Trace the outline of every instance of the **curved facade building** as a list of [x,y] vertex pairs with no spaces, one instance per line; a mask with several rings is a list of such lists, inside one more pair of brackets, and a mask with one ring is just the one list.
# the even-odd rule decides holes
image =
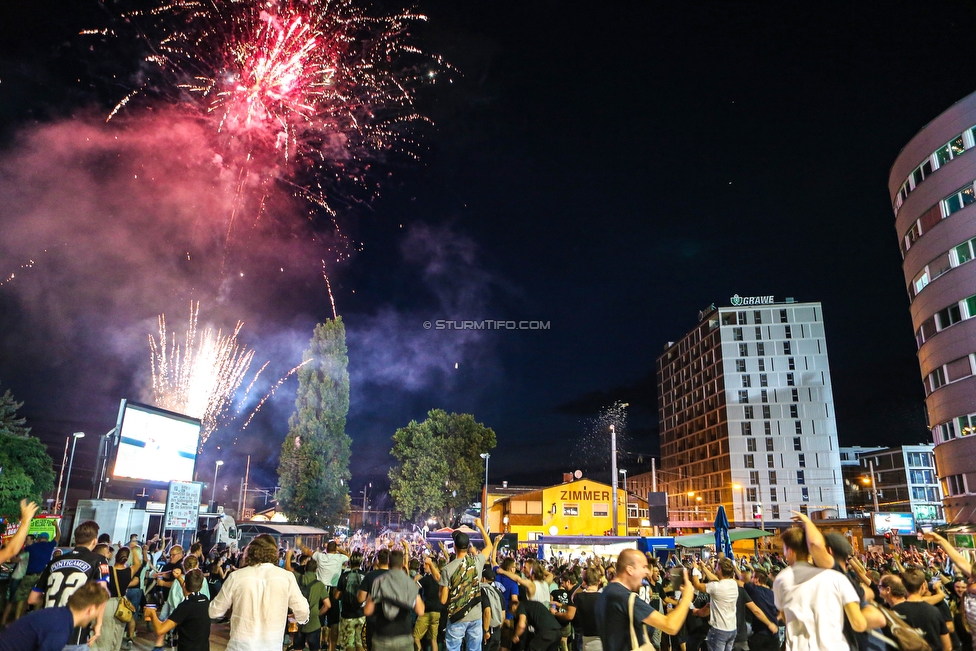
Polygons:
[[924,127],[902,150],[892,168],[889,186],[913,325],[918,346],[918,359],[926,397],[927,419],[932,432],[937,466],[945,497],[945,518],[951,523],[976,522],[976,260],[976,93],[965,97]]

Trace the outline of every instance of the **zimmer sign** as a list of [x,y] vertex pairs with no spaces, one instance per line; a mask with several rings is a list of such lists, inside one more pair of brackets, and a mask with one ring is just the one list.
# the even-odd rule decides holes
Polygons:
[[730,298],[731,305],[735,307],[744,306],[766,305],[775,303],[774,296],[764,296],[740,297],[737,293]]

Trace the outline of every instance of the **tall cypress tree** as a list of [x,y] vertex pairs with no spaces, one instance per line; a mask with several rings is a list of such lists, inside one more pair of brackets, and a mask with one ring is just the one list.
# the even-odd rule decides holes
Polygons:
[[349,510],[349,484],[350,439],[345,432],[346,419],[349,407],[349,385],[348,360],[344,326],[340,317],[317,326],[304,357],[308,362],[299,371],[299,385],[296,402],[296,411],[289,420],[289,432],[283,444],[278,471],[280,488],[279,504],[291,521],[325,528],[334,527]]

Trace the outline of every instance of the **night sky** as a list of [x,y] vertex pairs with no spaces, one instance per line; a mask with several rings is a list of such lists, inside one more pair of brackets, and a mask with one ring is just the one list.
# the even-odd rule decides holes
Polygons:
[[[353,493],[370,480],[381,498],[392,432],[433,408],[472,413],[499,435],[491,461],[491,481],[553,483],[577,467],[606,480],[607,443],[591,423],[600,409],[619,399],[630,403],[625,466],[657,453],[655,358],[696,323],[698,310],[736,294],[822,301],[841,445],[928,442],[914,340],[887,188],[888,170],[901,148],[925,124],[976,87],[976,7],[966,2],[893,2],[880,11],[868,3],[721,3],[417,2],[429,21],[412,29],[411,40],[454,66],[417,93],[417,106],[434,124],[416,129],[420,162],[394,155],[376,163],[377,195],[338,204],[339,240],[330,219],[282,199],[279,213],[294,218],[237,242],[232,269],[218,265],[220,244],[208,244],[215,259],[179,266],[185,247],[201,245],[193,220],[213,207],[192,179],[172,188],[164,202],[135,198],[127,164],[163,165],[169,144],[131,117],[105,125],[104,117],[140,76],[138,45],[79,38],[78,31],[110,23],[120,8],[108,2],[31,0],[0,8],[0,276],[18,270],[18,278],[0,287],[0,388],[13,391],[36,433],[52,446],[58,468],[65,435],[84,429],[75,468],[90,478],[96,437],[113,427],[120,397],[145,401],[149,358],[146,337],[163,311],[174,328],[183,323],[189,300],[202,300],[201,322],[227,328],[244,319],[241,336],[273,383],[299,361],[315,322],[332,315],[318,260],[346,258],[328,267],[336,302],[348,330],[352,402],[347,429],[353,440]],[[258,485],[273,485],[277,453],[293,408],[296,380],[284,383],[245,433],[237,420],[217,433],[199,465],[204,480],[217,457],[226,461],[218,487],[234,497],[247,453]],[[424,320],[537,319],[551,323],[547,331],[426,331]],[[80,134],[105,143],[121,134],[117,159],[61,151],[61,142],[81,143]],[[152,211],[182,212],[163,228]]]

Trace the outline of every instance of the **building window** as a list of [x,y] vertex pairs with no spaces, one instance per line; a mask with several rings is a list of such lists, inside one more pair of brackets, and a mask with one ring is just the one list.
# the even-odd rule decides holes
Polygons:
[[749,401],[748,395],[748,391],[744,390],[738,390],[738,400],[739,404],[747,404]]
[[746,489],[747,491],[747,501],[752,502],[756,502],[758,497],[758,492],[756,488],[751,487]]
[[754,417],[754,408],[751,406],[745,406],[744,409],[744,418],[747,419],[753,419]]
[[761,340],[762,338],[762,328],[757,326],[755,329],[755,336],[756,340]]
[[741,327],[734,327],[733,330],[733,341],[743,341],[743,332]]
[[792,351],[791,342],[787,341],[783,343],[783,354],[786,355],[791,355]]
[[775,467],[774,456],[773,454],[768,454],[767,457],[767,468],[773,468]]
[[767,387],[768,385],[768,378],[767,374],[763,373],[761,373],[759,379],[760,383],[760,387]]
[[801,469],[806,467],[805,460],[805,454],[802,453],[798,455],[798,465]]
[[750,484],[756,486],[759,484],[759,471],[750,471]]
[[795,426],[795,433],[797,434],[801,434],[803,433],[802,428],[802,423],[799,419],[794,422]]
[[758,362],[758,369],[760,372],[764,372],[766,370],[765,365],[765,360],[763,359],[759,359]]
[[747,449],[749,452],[753,452],[757,451],[756,438],[747,438]]
[[936,313],[935,316],[938,329],[942,330],[962,320],[962,317],[960,307],[958,303],[956,303]]
[[771,507],[771,512],[772,519],[776,520],[780,518],[780,506],[774,503]]
[[801,488],[801,497],[802,501],[807,502],[809,501],[809,492],[808,487],[804,486],[802,487]]
[[776,502],[777,500],[777,490],[775,487],[771,487],[770,490],[770,501],[772,502]]
[[771,409],[769,405],[762,405],[762,415],[763,419],[770,419],[771,417]]
[[743,359],[736,359],[736,372],[742,373],[746,372],[746,361]]
[[801,437],[798,436],[793,438],[793,441],[794,451],[802,451]]
[[747,322],[747,314],[745,311],[742,311],[738,312],[738,324],[741,325],[745,325]]
[[805,484],[805,471],[803,470],[798,470],[797,473],[797,484],[801,485]]
[[765,439],[765,443],[766,451],[769,452],[773,452],[774,450],[774,440],[771,438],[767,438]]
[[788,321],[787,310],[785,309],[781,309],[780,312],[780,323],[787,323]]
[[751,383],[751,376],[749,375],[743,375],[742,378],[742,385],[744,388],[748,388],[752,386]]
[[609,503],[594,503],[592,508],[593,510],[593,517],[609,517],[610,511]]
[[764,424],[764,433],[767,437],[771,435],[771,424],[769,421],[765,421]]
[[792,402],[798,402],[798,389],[794,388],[792,389],[791,390],[791,398]]
[[761,389],[761,402],[764,403],[768,403],[768,390],[764,389]]
[[910,483],[915,484],[932,484],[936,483],[934,471],[930,470],[919,470],[913,469],[909,471],[910,477]]
[[790,325],[786,325],[785,328],[785,338],[787,339],[791,339],[792,337],[792,330]]
[[786,376],[787,386],[795,386],[795,380],[794,373],[787,373]]
[[769,484],[772,485],[777,485],[776,471],[770,469],[769,474]]
[[563,516],[567,516],[572,517],[579,516],[579,504],[570,504],[564,503],[562,508]]
[[942,200],[942,204],[943,214],[947,217],[976,201],[976,193],[974,193],[973,184],[970,183]]
[[798,405],[794,404],[790,404],[790,417],[796,419],[799,417],[798,414]]
[[755,312],[754,310],[754,323],[757,324],[761,324],[762,322],[762,315],[761,311],[756,310]]
[[751,436],[752,432],[751,422],[740,422],[740,426],[741,434],[745,436]]
[[932,467],[931,454],[924,452],[909,452],[907,456],[909,466],[914,468],[925,467]]
[[758,344],[757,342],[757,355],[760,356],[764,356],[765,354],[765,347],[763,342],[759,342]]
[[796,365],[795,364],[795,358],[793,357],[789,357],[788,360],[788,370],[792,371],[795,370]]
[[963,475],[960,474],[947,477],[946,480],[947,491],[950,496],[962,495],[967,493]]
[[744,460],[745,468],[754,468],[755,464],[754,455],[750,454],[746,454],[748,455],[744,455]]
[[744,357],[748,356],[748,345],[744,343],[740,343],[739,346],[739,355],[740,357]]

